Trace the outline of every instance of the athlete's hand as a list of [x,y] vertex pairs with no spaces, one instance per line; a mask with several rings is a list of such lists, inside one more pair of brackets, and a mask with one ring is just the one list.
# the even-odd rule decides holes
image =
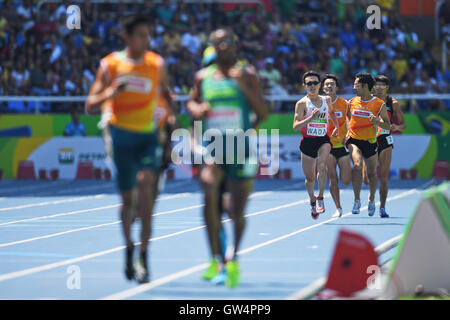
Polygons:
[[195,108],[192,108],[191,112],[194,118],[199,119],[203,118],[206,116],[210,109],[210,106],[208,102],[204,101],[203,102],[197,103]]
[[334,137],[338,137],[339,135],[339,128],[335,127],[332,133],[333,138]]
[[110,99],[116,97],[118,93],[122,92],[126,87],[127,85],[128,84],[126,79],[122,77],[123,78],[116,78],[109,87],[106,88],[106,92],[108,99]]
[[401,131],[400,126],[395,124],[391,124],[390,130],[391,129],[393,131]]
[[314,109],[313,110],[310,117],[311,120],[317,118],[320,112],[320,110],[316,108]]
[[372,123],[373,124],[378,126],[380,123],[380,122],[377,117],[376,117],[372,114],[370,118],[370,120]]

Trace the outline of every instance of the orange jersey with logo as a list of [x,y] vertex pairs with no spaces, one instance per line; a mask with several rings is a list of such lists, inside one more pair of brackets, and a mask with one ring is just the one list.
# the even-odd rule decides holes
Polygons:
[[371,115],[378,116],[383,105],[384,105],[384,101],[376,97],[374,97],[368,101],[364,101],[358,96],[353,98],[349,102],[349,109],[351,117],[349,124],[348,133],[349,136],[355,139],[369,141],[372,143],[374,143],[376,139],[376,134],[377,128],[370,120]]
[[115,98],[109,100],[101,107],[104,111],[109,110],[111,113],[109,117],[109,123],[126,130],[145,133],[153,132],[156,127],[154,119],[154,111],[159,101],[160,97],[159,91],[161,70],[163,65],[163,58],[154,52],[146,51],[140,61],[133,61],[127,57],[127,50],[118,52],[114,52],[105,57],[101,61],[101,65],[110,81],[111,82],[118,78],[123,78],[127,84],[124,90],[117,94]]
[[[343,147],[342,141],[344,140],[347,134],[347,125],[346,116],[348,105],[347,101],[341,97],[337,97],[335,101],[332,103],[336,117],[338,121],[339,127],[339,137],[334,137],[330,135],[330,140],[334,148]],[[332,121],[329,121],[330,131],[332,133],[335,127]]]

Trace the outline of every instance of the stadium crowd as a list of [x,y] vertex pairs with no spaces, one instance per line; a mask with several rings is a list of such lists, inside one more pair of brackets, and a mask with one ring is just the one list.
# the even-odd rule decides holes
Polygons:
[[[232,26],[239,39],[238,57],[241,62],[250,62],[256,66],[264,83],[265,93],[275,95],[302,94],[301,78],[303,73],[311,69],[331,72],[339,75],[342,85],[339,93],[351,93],[354,76],[357,72],[366,71],[374,74],[386,74],[391,80],[391,92],[402,93],[445,93],[450,91],[450,71],[442,72],[440,64],[441,44],[429,39],[422,39],[412,30],[411,25],[402,23],[395,8],[396,0],[379,0],[379,5],[384,5],[381,29],[368,30],[366,26],[366,9],[370,1],[363,0],[345,1],[326,0],[322,1],[270,0],[264,1],[264,5],[186,3],[182,1],[146,1],[139,3],[93,3],[89,1],[79,4],[81,11],[81,30],[69,30],[66,25],[66,10],[71,1],[49,2],[38,7],[38,1],[26,0],[20,1],[6,0],[0,3],[0,95],[62,95],[79,96],[87,94],[100,58],[115,50],[121,49],[123,45],[120,35],[120,17],[127,13],[138,12],[148,15],[151,19],[151,49],[161,54],[167,62],[172,90],[179,95],[188,94],[193,84],[194,74],[201,66],[202,54],[207,45],[209,32],[219,26]],[[447,108],[439,101],[436,105],[428,103],[403,105],[406,110]],[[277,104],[274,111],[292,111],[292,104]],[[442,33],[449,32],[449,21],[441,18]],[[444,10],[450,7],[445,3]]]

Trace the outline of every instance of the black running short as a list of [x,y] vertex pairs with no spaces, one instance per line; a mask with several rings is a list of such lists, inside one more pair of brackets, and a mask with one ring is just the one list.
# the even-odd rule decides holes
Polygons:
[[380,152],[391,147],[393,148],[394,147],[393,143],[393,139],[392,135],[384,134],[381,135],[377,137],[378,154],[382,153]]
[[330,139],[328,136],[318,137],[312,138],[304,137],[301,139],[300,146],[300,151],[306,155],[312,158],[317,158],[318,154],[318,151],[323,144],[328,143],[329,143],[332,148],[332,145]]
[[339,158],[349,155],[349,153],[345,147],[340,147],[336,148],[332,148],[330,152],[330,154],[334,156],[337,159],[335,160],[339,160]]
[[376,154],[377,154],[378,149],[377,144],[376,142],[372,143],[368,141],[364,140],[360,140],[349,137],[346,143],[347,149],[349,144],[352,144],[357,146],[361,151],[364,158],[367,159],[371,157]]

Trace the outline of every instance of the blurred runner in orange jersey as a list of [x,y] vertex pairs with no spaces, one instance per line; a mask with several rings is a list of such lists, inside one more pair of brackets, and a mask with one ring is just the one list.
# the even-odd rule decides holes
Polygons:
[[[337,92],[339,85],[339,81],[337,76],[333,74],[326,74],[323,80],[323,90],[331,99],[334,110],[339,126],[339,136],[335,137],[331,136],[330,139],[332,146],[330,153],[327,160],[327,165],[328,175],[330,179],[330,192],[336,207],[336,211],[333,217],[342,217],[342,209],[340,201],[340,194],[338,178],[336,166],[339,166],[340,178],[343,185],[348,185],[351,181],[351,166],[349,153],[344,145],[347,132],[347,126],[346,115],[348,107],[348,102],[344,99],[337,96]],[[330,130],[334,130],[334,124],[330,121]]]
[[[389,216],[386,212],[385,207],[388,191],[388,184],[392,153],[394,146],[394,140],[392,134],[393,131],[403,131],[406,127],[403,114],[399,104],[397,100],[386,93],[389,91],[389,78],[383,75],[377,75],[375,78],[375,83],[374,87],[376,96],[385,102],[387,111],[391,124],[389,129],[384,129],[378,126],[377,137],[379,170],[380,188],[379,186],[380,202],[380,210],[379,215],[383,218],[388,218]],[[368,182],[365,162],[364,162],[363,175],[363,180],[366,185]],[[394,119],[398,120],[398,124],[394,124]]]
[[[171,106],[172,102],[167,85],[167,73],[162,57],[155,53],[147,50],[149,43],[149,22],[145,16],[132,16],[125,19],[123,25],[123,37],[127,46],[123,51],[114,52],[103,58],[86,102],[86,113],[98,113],[102,108],[102,124],[107,123],[107,129],[111,143],[111,152],[117,171],[117,181],[122,200],[121,214],[122,224],[126,245],[126,256],[125,271],[126,277],[130,280],[134,278],[140,283],[149,282],[149,275],[147,261],[147,249],[151,231],[151,219],[157,187],[157,182],[162,160],[162,148],[159,142],[158,128],[154,118],[155,109],[162,95]],[[137,203],[141,225],[141,233],[140,256],[137,263],[133,265],[134,244],[131,237],[133,190],[136,185],[138,192]]]
[[357,74],[354,84],[354,89],[357,96],[350,100],[347,115],[349,121],[348,128],[348,137],[346,144],[350,152],[353,162],[352,179],[352,183],[355,199],[352,211],[353,214],[359,214],[361,205],[360,196],[362,181],[362,176],[363,158],[366,163],[370,191],[368,209],[369,216],[373,215],[375,211],[375,196],[378,182],[376,172],[377,164],[378,160],[376,138],[377,126],[385,129],[389,129],[390,125],[389,117],[387,113],[384,101],[376,97],[372,96],[371,91],[374,85],[375,81],[372,75],[368,73],[362,72]]

